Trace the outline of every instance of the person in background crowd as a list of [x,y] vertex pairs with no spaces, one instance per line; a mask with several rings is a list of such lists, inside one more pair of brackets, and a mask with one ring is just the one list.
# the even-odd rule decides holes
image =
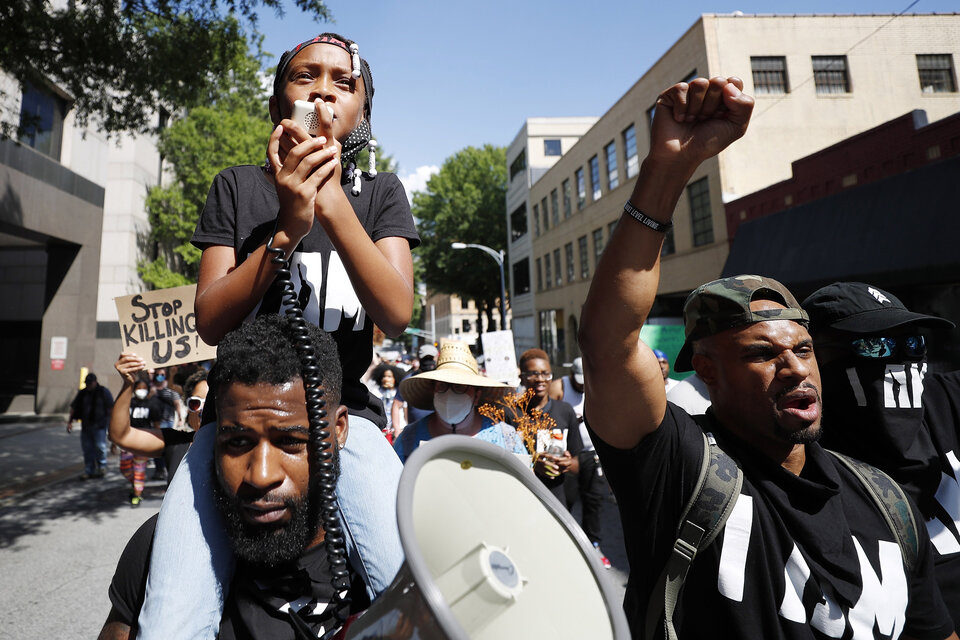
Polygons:
[[[430,414],[433,410],[425,410],[412,406],[404,399],[401,384],[391,406],[392,422],[394,426],[394,440],[398,437],[403,428],[407,425],[416,422]],[[419,349],[418,367],[412,370],[405,378],[436,369],[436,360],[438,352],[435,346],[431,344],[423,344]]]
[[664,381],[666,390],[668,394],[678,384],[678,380],[674,380],[669,377],[670,371],[670,365],[668,357],[664,351],[657,349],[653,349],[653,352],[660,366]]
[[157,402],[151,402],[151,411],[154,418],[147,423],[138,424],[133,419],[134,409],[142,400],[135,389],[139,389],[138,375],[145,370],[145,361],[135,353],[123,352],[114,365],[123,382],[110,421],[109,433],[111,442],[136,455],[161,458],[169,470],[168,482],[172,480],[180,462],[200,426],[200,417],[207,393],[206,370],[200,367],[182,386],[187,394],[188,424],[193,431],[160,428],[160,409]]
[[[178,425],[181,412],[181,396],[170,387],[170,382],[167,377],[167,371],[164,367],[154,370],[153,379],[155,396],[159,401],[162,413],[160,425],[162,429],[175,429]],[[168,471],[165,461],[162,457],[154,457],[155,471],[152,479],[159,480],[164,480],[168,478]]]
[[508,452],[526,454],[522,439],[513,428],[505,423],[495,423],[476,410],[482,401],[509,391],[509,387],[479,374],[477,363],[466,344],[450,341],[444,343],[439,351],[436,369],[405,378],[401,383],[401,391],[409,404],[414,407],[433,410],[428,415],[408,425],[394,443],[394,449],[404,462],[422,442],[441,436],[452,434],[470,436],[499,446]]
[[896,296],[877,287],[859,282],[837,282],[818,290],[801,303],[810,316],[810,328],[821,373],[824,397],[829,410],[824,413],[822,445],[874,465],[892,476],[910,494],[923,515],[935,552],[935,574],[942,594],[956,625],[960,622],[960,498],[958,489],[960,441],[960,374],[928,374],[926,358],[927,346],[923,330],[955,328],[953,323],[945,319],[909,311]]
[[368,386],[373,394],[381,400],[386,410],[387,423],[383,430],[384,434],[389,442],[392,444],[394,437],[394,430],[392,420],[392,407],[397,391],[396,383],[397,377],[396,369],[391,366],[381,365],[374,371]]
[[[160,414],[155,404],[149,396],[149,383],[145,377],[137,377],[133,385],[133,397],[129,399],[129,424],[132,429],[148,429],[152,428],[159,431]],[[132,488],[130,494],[131,506],[136,508],[140,505],[145,482],[146,468],[149,457],[135,454],[121,447],[120,471],[131,484]],[[114,406],[117,411],[123,411],[122,390]],[[110,438],[113,443],[111,417]]]
[[691,415],[705,414],[711,403],[708,390],[704,382],[695,372],[694,373],[683,380],[679,381],[667,392],[667,400],[677,405]]
[[81,421],[81,444],[84,460],[84,472],[80,477],[81,481],[91,478],[103,478],[106,470],[108,444],[107,446],[106,432],[111,410],[115,402],[109,390],[98,383],[96,375],[90,372],[85,378],[85,387],[79,390],[71,403],[67,427],[67,432],[72,433],[74,419]]
[[[569,403],[577,417],[581,448],[578,458],[578,470],[575,481],[568,475],[565,484],[566,495],[568,506],[572,507],[578,495],[581,502],[582,512],[582,528],[595,547],[599,549],[602,539],[601,514],[606,485],[599,459],[583,419],[584,391],[584,379],[582,358],[576,357],[570,365],[570,374],[552,382],[550,388],[550,399]],[[602,564],[607,568],[612,568],[609,560],[601,553]],[[576,494],[572,495],[571,486],[575,486]]]
[[[853,471],[819,445],[822,409],[820,376],[805,312],[787,288],[772,279],[749,274],[722,279],[696,287],[684,303],[685,339],[674,366],[676,371],[695,369],[708,387],[712,404],[706,415],[695,418],[667,401],[661,368],[651,350],[638,337],[653,307],[659,285],[662,244],[681,195],[697,169],[745,133],[754,104],[739,78],[716,78],[677,83],[658,96],[650,136],[650,146],[623,214],[598,264],[581,316],[579,338],[585,373],[585,417],[619,507],[630,568],[624,606],[634,637],[655,640],[662,637],[763,639],[864,638],[958,638],[934,579],[932,546],[924,528],[917,528],[915,556],[900,546],[899,531]],[[687,555],[703,538],[684,512],[701,472],[709,437],[729,456],[709,471],[722,481],[738,475],[743,481],[724,525],[713,543]],[[667,582],[685,577],[682,591],[666,603]],[[687,558],[682,575],[671,569]]]

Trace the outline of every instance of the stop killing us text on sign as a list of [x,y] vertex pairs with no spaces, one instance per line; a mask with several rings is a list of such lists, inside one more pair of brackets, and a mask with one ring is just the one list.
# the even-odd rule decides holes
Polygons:
[[145,359],[148,369],[216,358],[216,348],[204,343],[197,333],[194,306],[196,285],[184,286],[146,292],[115,298],[118,314],[124,351],[133,352]]

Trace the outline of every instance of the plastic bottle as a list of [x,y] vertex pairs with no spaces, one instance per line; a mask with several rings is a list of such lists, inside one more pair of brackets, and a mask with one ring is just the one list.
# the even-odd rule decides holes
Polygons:
[[565,450],[563,444],[563,432],[559,429],[552,429],[550,436],[550,440],[545,451],[545,454],[559,457],[563,455]]

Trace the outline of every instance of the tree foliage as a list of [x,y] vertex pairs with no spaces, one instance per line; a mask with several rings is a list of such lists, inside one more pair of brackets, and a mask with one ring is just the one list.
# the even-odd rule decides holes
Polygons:
[[[283,0],[96,0],[57,2],[50,0],[6,0],[0,4],[0,67],[22,85],[44,86],[51,80],[70,95],[72,109],[81,127],[92,120],[103,132],[144,131],[155,124],[156,113],[161,107],[172,113],[209,103],[221,93],[223,82],[247,54],[248,36],[242,25],[249,24],[255,36],[258,8],[269,8],[282,16]],[[331,18],[324,0],[295,0],[295,5],[321,21]],[[0,120],[6,123],[3,133],[9,136],[17,115],[0,112]]]
[[495,262],[477,250],[453,250],[450,245],[455,241],[485,245],[495,250],[505,249],[506,237],[505,198],[507,185],[506,148],[485,145],[481,148],[467,147],[445,160],[439,172],[430,178],[425,192],[415,192],[413,200],[413,214],[418,220],[418,230],[423,242],[417,251],[422,264],[424,280],[430,290],[474,300],[480,312],[487,312],[488,326],[500,294],[499,270]]

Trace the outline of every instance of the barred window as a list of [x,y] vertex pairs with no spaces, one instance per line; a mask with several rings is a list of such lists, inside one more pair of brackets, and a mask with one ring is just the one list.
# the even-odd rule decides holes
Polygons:
[[585,235],[578,238],[578,244],[580,263],[580,275],[581,279],[589,279],[589,261],[587,236]]
[[565,250],[565,256],[567,280],[569,282],[573,282],[575,278],[574,255],[573,242],[565,243],[564,252]]
[[816,93],[821,95],[850,93],[850,86],[846,55],[839,56],[812,56],[812,63]]
[[577,205],[579,211],[585,206],[586,200],[586,190],[584,172],[582,166],[576,170],[575,175],[577,190]]
[[920,84],[923,93],[948,93],[957,91],[956,79],[953,64],[952,54],[918,54],[916,58]]
[[693,238],[693,245],[697,247],[712,243],[714,238],[712,224],[708,179],[705,177],[688,185],[687,189],[692,222]]
[[624,149],[626,176],[629,179],[635,177],[639,171],[639,160],[637,151],[635,126],[632,123],[623,133]]
[[751,57],[751,66],[755,95],[781,95],[789,92],[785,57]]
[[563,204],[563,211],[565,219],[570,217],[572,213],[572,202],[570,179],[566,179],[562,181]]
[[598,200],[601,196],[600,174],[598,157],[595,155],[589,160],[591,176],[592,197],[594,201]]
[[611,142],[604,148],[607,167],[608,188],[611,190],[615,189],[619,183],[617,167],[617,162],[615,142]]

